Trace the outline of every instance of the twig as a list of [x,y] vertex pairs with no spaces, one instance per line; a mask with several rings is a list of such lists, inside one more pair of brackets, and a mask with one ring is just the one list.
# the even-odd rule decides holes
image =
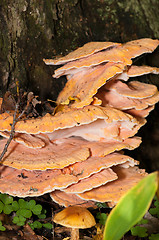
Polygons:
[[20,115],[16,118],[17,113],[19,106],[19,100],[16,104],[16,105],[13,117],[13,123],[11,127],[11,130],[10,135],[8,139],[6,144],[5,145],[3,150],[0,156],[0,164],[2,161],[2,159],[7,151],[8,148],[10,143],[14,137],[15,131],[15,126],[18,121],[22,116],[24,113],[26,109],[26,108],[24,109]]

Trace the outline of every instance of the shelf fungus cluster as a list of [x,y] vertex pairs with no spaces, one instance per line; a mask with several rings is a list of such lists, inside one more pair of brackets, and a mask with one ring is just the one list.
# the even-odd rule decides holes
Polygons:
[[[155,74],[159,74],[159,68],[144,66],[136,66],[132,64],[132,59],[140,55],[154,51],[159,44],[159,40],[145,39],[141,39],[122,44],[107,42],[92,42],[87,44],[64,57],[55,60],[49,59],[44,59],[44,63],[52,65],[64,65],[55,71],[54,77],[57,78],[66,74],[67,82],[57,99],[57,105],[62,107],[57,107],[54,114],[47,114],[42,117],[20,120],[16,123],[14,139],[10,144],[0,167],[0,192],[20,197],[33,196],[38,196],[49,192],[54,201],[65,207],[75,205],[86,207],[95,207],[97,202],[106,202],[111,206],[117,203],[121,196],[146,175],[145,171],[137,167],[138,161],[124,154],[123,149],[133,150],[140,145],[141,141],[140,137],[135,136],[138,131],[146,122],[145,118],[154,107],[159,100],[159,93],[156,86],[131,80],[134,77],[150,73]],[[5,139],[0,140],[0,151],[2,152],[6,142],[6,138],[9,137],[13,120],[13,113],[8,110],[0,114],[0,134]]]

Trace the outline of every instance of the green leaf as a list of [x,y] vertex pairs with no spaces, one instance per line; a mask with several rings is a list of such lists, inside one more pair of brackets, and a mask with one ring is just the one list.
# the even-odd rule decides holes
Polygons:
[[6,229],[4,226],[0,226],[0,231],[5,231]]
[[0,194],[0,198],[3,203],[6,204],[11,204],[13,201],[13,197],[10,196],[6,194]]
[[155,200],[154,205],[155,207],[154,208],[150,208],[149,212],[150,212],[151,215],[157,215],[158,219],[159,217],[159,201],[157,200]]
[[96,216],[97,218],[98,220],[99,218],[99,223],[103,225],[105,225],[106,220],[107,218],[107,214],[98,212]]
[[2,225],[2,221],[0,219],[0,231],[5,231],[7,229],[3,226]]
[[121,239],[124,234],[142,218],[147,211],[155,194],[157,190],[158,184],[157,178],[159,173],[155,172],[151,174],[150,174],[144,178],[136,185],[132,188],[122,197],[121,198],[116,206],[111,212],[108,217],[106,222],[104,234],[104,240],[117,240]]
[[44,214],[40,214],[36,216],[40,219],[45,219],[46,217],[46,215]]
[[31,210],[25,209],[21,209],[23,208],[19,209],[16,213],[18,216],[22,216],[26,218],[30,218],[32,215],[32,214]]
[[18,216],[14,216],[12,222],[15,224],[19,222],[19,217]]
[[133,236],[144,237],[148,236],[147,231],[148,230],[144,227],[136,226],[131,228],[131,233]]
[[5,205],[4,206],[3,212],[6,214],[9,214],[13,211],[12,206],[13,205],[7,205],[9,204]]
[[47,213],[47,210],[46,209],[42,209],[42,212],[40,213],[45,214]]
[[158,240],[159,238],[159,233],[155,234],[151,234],[151,237],[150,235],[149,240]]
[[32,210],[32,212],[36,215],[37,215],[41,214],[42,208],[43,207],[39,204],[37,204]]
[[34,221],[33,223],[33,227],[36,228],[42,228],[42,223],[41,223],[38,221]]
[[151,208],[150,207],[149,212],[151,215],[156,215],[158,211],[156,208]]
[[27,209],[32,210],[36,205],[36,201],[34,200],[31,200],[28,202],[27,203],[26,207],[27,205]]
[[28,224],[32,229],[33,231],[34,229],[34,227],[32,222],[28,222]]
[[13,201],[12,203],[12,207],[13,211],[17,211],[19,209],[19,205],[17,201]]
[[100,208],[107,208],[109,207],[105,204],[107,203],[104,203],[96,202],[97,207]]
[[159,201],[157,199],[154,203],[154,204],[156,207],[156,209],[157,207],[159,211]]
[[44,223],[43,226],[44,227],[48,229],[52,229],[53,227],[54,226],[50,223]]
[[24,226],[25,224],[25,222],[21,221],[19,221],[16,225],[20,226]]
[[148,220],[143,218],[144,219],[142,219],[137,223],[138,225],[141,224],[147,224],[148,222]]
[[19,221],[21,221],[25,222],[26,220],[26,218],[21,215],[19,217]]
[[20,199],[18,200],[19,206],[19,208],[27,208],[27,203],[24,199]]
[[4,204],[0,201],[0,214],[2,212],[4,208]]
[[26,218],[22,216],[17,216],[13,217],[12,223],[13,222],[15,224],[19,223],[20,222],[25,222],[26,220]]

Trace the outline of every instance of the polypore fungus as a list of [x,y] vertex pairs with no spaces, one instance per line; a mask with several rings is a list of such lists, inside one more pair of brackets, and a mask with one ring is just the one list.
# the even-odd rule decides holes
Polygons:
[[[111,206],[117,203],[120,197],[146,175],[145,171],[135,166],[138,162],[122,153],[121,150],[126,149],[133,149],[139,146],[141,142],[141,138],[134,136],[137,132],[146,122],[145,118],[154,107],[155,103],[159,101],[159,92],[155,86],[136,81],[126,82],[130,77],[138,76],[149,73],[159,74],[158,68],[143,66],[131,66],[132,59],[144,53],[148,53],[154,51],[159,44],[159,40],[145,39],[141,39],[122,44],[108,42],[100,43],[89,43],[71,53],[64,57],[54,60],[44,60],[46,64],[66,64],[55,72],[54,78],[66,74],[67,82],[64,88],[59,95],[57,101],[58,105],[53,115],[49,113],[42,117],[22,119],[16,123],[14,139],[9,146],[7,152],[3,158],[0,168],[0,192],[22,197],[31,196],[39,196],[45,193],[50,193],[53,200],[64,206],[75,205],[79,205],[85,207],[95,206],[95,201],[104,202],[108,202]],[[4,108],[0,115],[0,135],[8,138],[10,134],[13,121],[13,112]],[[2,151],[6,143],[6,139],[0,141],[0,150]],[[0,99],[0,107],[2,104],[2,99]]]
[[[159,93],[156,86],[155,86],[151,84],[142,83],[137,81],[133,81],[126,83],[123,82],[119,80],[115,80],[108,83],[107,83],[100,89],[96,95],[96,97],[100,99],[102,101],[102,105],[106,107],[106,106],[110,106],[118,109],[123,110],[135,116],[141,116],[145,117],[152,110],[154,105],[159,101]],[[133,113],[132,109],[137,111]],[[141,111],[147,109],[149,111]]]
[[121,166],[115,166],[114,168],[113,166],[113,171],[118,175],[118,179],[112,182],[106,184],[97,188],[93,188],[92,190],[84,192],[85,193],[78,193],[77,195],[83,199],[87,200],[91,200],[99,202],[109,202],[114,201],[112,202],[117,203],[122,195],[124,195],[127,191],[141,180],[146,174],[144,170],[139,169],[136,167],[124,168]]
[[[70,137],[75,136],[81,137],[86,140],[91,141],[107,141],[116,140],[121,141],[125,139],[134,135],[138,130],[142,126],[147,122],[142,119],[137,119],[125,113],[114,108],[107,107],[103,107],[90,105],[79,109],[66,107],[64,110],[59,112],[54,115],[47,114],[43,117],[39,118],[20,121],[16,124],[14,140],[25,145],[30,148],[40,148],[44,147],[47,141],[47,137],[51,140],[58,142],[61,139]],[[4,112],[1,116],[0,123],[1,123],[0,130],[0,135],[8,138],[10,134],[11,114],[7,117]],[[40,133],[46,133],[43,135]]]
[[61,206],[67,207],[72,206],[79,206],[87,208],[93,207],[94,208],[98,207],[97,206],[95,201],[87,201],[82,199],[78,196],[75,194],[68,194],[64,192],[59,190],[56,190],[50,193],[50,197],[51,197],[53,201],[57,203]]
[[90,42],[88,43],[87,43],[82,47],[79,48],[74,51],[63,57],[62,57],[55,59],[44,59],[44,62],[49,65],[57,65],[64,64],[71,61],[85,57],[89,56],[93,54],[108,48],[119,46],[122,44],[111,42]]
[[[54,77],[58,77],[62,75],[67,75],[67,82],[64,88],[58,96],[57,103],[64,103],[68,102],[69,97],[74,97],[78,99],[78,101],[73,102],[72,106],[79,108],[89,104],[93,101],[93,97],[96,93],[98,89],[102,86],[109,80],[115,76],[118,76],[122,74],[132,62],[131,59],[136,57],[144,53],[148,53],[154,51],[157,46],[159,45],[159,41],[146,38],[144,39],[135,40],[121,45],[117,45],[111,48],[103,49],[99,50],[97,47],[96,51],[91,50],[93,43],[87,44],[73,52],[64,57],[57,60],[44,60],[46,64],[61,64],[68,63],[55,71]],[[157,74],[159,69],[154,69],[144,70],[146,71]],[[94,44],[94,50],[97,45]]]

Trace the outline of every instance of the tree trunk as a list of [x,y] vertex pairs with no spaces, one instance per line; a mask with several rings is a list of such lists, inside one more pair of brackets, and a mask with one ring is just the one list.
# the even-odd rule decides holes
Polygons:
[[[1,0],[0,5],[0,24],[1,28],[0,35],[0,86],[1,90],[0,95],[3,95],[6,90],[15,91],[15,80],[19,80],[20,87],[27,91],[32,91],[40,96],[41,99],[51,98],[56,101],[58,93],[63,88],[65,81],[65,77],[58,80],[53,79],[52,76],[55,68],[51,66],[45,66],[42,58],[52,58],[58,55],[63,55],[90,41],[109,41],[124,42],[142,37],[159,38],[159,0],[92,0],[5,0]],[[148,124],[146,130],[148,142],[141,158],[146,157],[147,160],[151,154],[151,161],[159,157],[159,150],[153,145],[158,143],[159,139],[157,132],[159,132],[159,125],[156,120],[159,115],[155,111],[150,117],[151,126]],[[159,65],[159,54],[156,50],[153,54],[147,55],[142,61],[142,63],[157,66]],[[145,81],[150,81],[159,86],[158,77],[144,78]],[[149,170],[159,168],[159,163],[147,164]],[[155,157],[153,153],[155,147]],[[146,149],[149,144],[149,150]]]

